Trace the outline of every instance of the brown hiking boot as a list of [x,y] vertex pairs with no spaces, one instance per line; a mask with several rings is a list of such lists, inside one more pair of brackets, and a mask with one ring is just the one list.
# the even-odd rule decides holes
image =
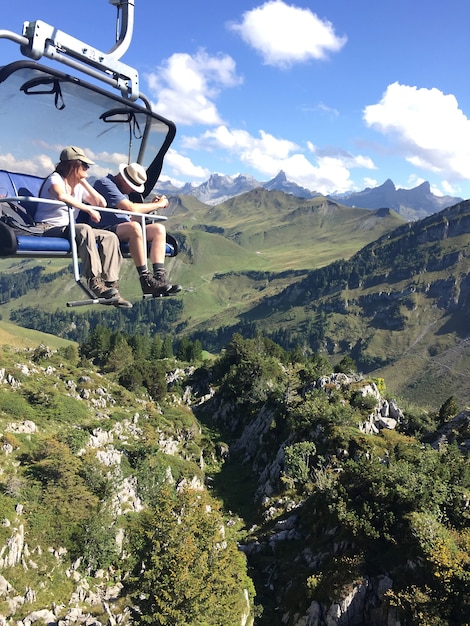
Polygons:
[[178,293],[182,289],[181,285],[175,284],[171,284],[167,283],[166,278],[166,272],[164,269],[158,271],[154,274],[154,278],[157,282],[161,282],[166,283],[169,287],[164,294],[165,296],[172,295]]
[[116,293],[113,297],[114,302],[109,303],[118,308],[131,308],[133,307],[132,303],[126,300],[120,295],[119,290],[119,286],[117,281],[105,281],[106,288],[107,287],[116,289]]
[[118,295],[117,293],[118,299],[115,303],[114,301],[112,305],[118,308],[131,308],[133,307],[132,303],[126,300],[118,293]]
[[172,286],[166,280],[166,275],[164,271],[157,276],[153,276],[149,273],[144,274],[140,276],[140,282],[144,295],[163,296],[167,294],[171,290]]
[[102,298],[107,299],[111,298],[118,294],[118,289],[111,286],[107,286],[104,282],[101,277],[92,277],[87,280],[88,289],[98,298]]

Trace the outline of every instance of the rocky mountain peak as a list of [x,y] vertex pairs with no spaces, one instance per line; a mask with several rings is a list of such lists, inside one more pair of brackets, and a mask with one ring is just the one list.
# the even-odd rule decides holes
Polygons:
[[[393,209],[408,220],[413,221],[420,219],[460,202],[463,198],[448,196],[438,196],[433,194],[428,180],[411,189],[398,188],[390,178],[375,188],[366,188],[362,191],[345,194],[333,194],[327,197],[344,205],[375,210],[381,208]],[[217,174],[212,174],[207,181],[198,186],[194,186],[189,183],[178,189],[168,181],[159,183],[155,190],[159,193],[165,193],[169,195],[193,195],[203,203],[214,206],[259,187],[269,191],[279,191],[299,198],[310,199],[321,195],[314,191],[301,186],[294,182],[289,180],[285,172],[281,169],[276,176],[265,182],[261,182],[249,175],[239,174],[232,176]]]

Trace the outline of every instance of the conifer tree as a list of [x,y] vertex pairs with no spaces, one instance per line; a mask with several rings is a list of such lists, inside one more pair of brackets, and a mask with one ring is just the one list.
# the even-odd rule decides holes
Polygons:
[[189,626],[239,626],[243,611],[247,610],[244,590],[249,584],[242,576],[241,556],[233,544],[225,540],[221,515],[205,493],[187,488],[178,491],[166,482],[161,488],[157,504],[152,511],[144,516],[144,537],[139,542],[143,561],[130,580],[131,597],[136,608],[134,619],[137,623],[168,626],[178,624]]

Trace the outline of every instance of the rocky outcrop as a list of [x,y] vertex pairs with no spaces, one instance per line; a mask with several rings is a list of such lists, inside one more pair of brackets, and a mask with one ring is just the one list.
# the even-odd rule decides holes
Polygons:
[[313,600],[304,616],[295,616],[293,620],[294,626],[360,626],[364,624],[378,624],[390,626],[398,626],[402,624],[395,609],[384,608],[382,602],[385,592],[393,587],[393,581],[387,576],[381,576],[374,578],[367,577],[351,585],[351,589],[345,589],[342,597],[328,607]]
[[462,451],[469,452],[470,450],[470,410],[465,410],[460,412],[450,420],[441,425],[438,429],[435,437],[431,443],[432,447],[436,449],[441,449],[450,444],[457,444]]

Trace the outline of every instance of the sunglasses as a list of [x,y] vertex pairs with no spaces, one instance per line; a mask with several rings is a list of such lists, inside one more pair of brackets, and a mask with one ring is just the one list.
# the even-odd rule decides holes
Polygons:
[[86,163],[85,163],[82,161],[80,161],[81,166],[85,171],[89,169],[90,167],[90,165]]

